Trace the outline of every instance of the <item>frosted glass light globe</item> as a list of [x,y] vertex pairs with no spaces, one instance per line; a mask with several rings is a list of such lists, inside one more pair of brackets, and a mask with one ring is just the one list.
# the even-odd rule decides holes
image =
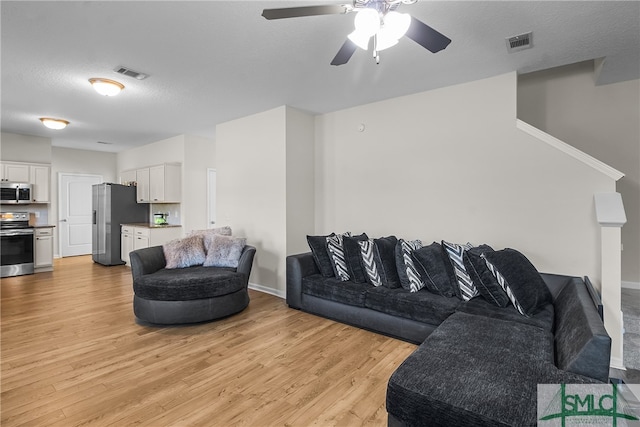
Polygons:
[[379,14],[375,9],[366,8],[358,11],[354,20],[354,25],[357,32],[364,35],[372,36],[377,33],[380,28],[380,18]]

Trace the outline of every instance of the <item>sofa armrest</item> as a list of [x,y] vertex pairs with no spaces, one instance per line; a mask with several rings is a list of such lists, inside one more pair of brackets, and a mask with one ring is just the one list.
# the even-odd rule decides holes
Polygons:
[[166,263],[162,246],[153,246],[155,247],[144,248],[133,251],[130,254],[130,260],[133,278],[134,282],[138,278],[144,275],[153,273],[165,267]]
[[299,309],[301,308],[302,282],[302,278],[310,275],[317,274],[320,272],[314,260],[311,252],[287,256],[286,263],[286,300],[289,307]]
[[607,383],[609,371],[611,346],[611,339],[605,330],[604,325],[582,279],[575,277],[561,291],[554,303],[555,321],[555,342],[556,364],[560,369],[593,378]]
[[238,266],[236,271],[239,273],[243,273],[246,277],[247,283],[248,283],[249,278],[252,268],[254,257],[257,249],[253,246],[247,245],[244,248],[239,260]]

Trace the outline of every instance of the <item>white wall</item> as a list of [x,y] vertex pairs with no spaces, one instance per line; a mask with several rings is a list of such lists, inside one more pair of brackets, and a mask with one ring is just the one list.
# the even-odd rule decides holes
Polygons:
[[[487,79],[379,102],[319,116],[316,120],[316,233],[336,231],[366,232],[372,237],[394,234],[404,238],[420,238],[426,243],[443,239],[455,242],[487,243],[497,249],[511,247],[521,250],[542,271],[580,276],[589,275],[599,287],[600,269],[600,231],[595,219],[593,194],[614,191],[615,181],[515,128],[517,74],[511,73]],[[360,123],[366,126],[365,132],[358,132]]]
[[101,175],[104,182],[117,182],[117,155],[113,153],[84,150],[56,147],[52,147],[51,193],[51,200],[49,218],[49,223],[56,226],[54,229],[54,256],[59,257],[58,222],[59,211],[58,210],[58,179],[59,173],[71,173],[82,174]]
[[180,205],[172,204],[152,204],[150,212],[171,212],[169,222],[174,223],[177,219],[175,215],[179,215],[179,221],[182,226],[183,235],[194,229],[205,229],[207,222],[207,182],[206,169],[215,167],[215,141],[192,135],[180,135],[177,136],[120,152],[117,155],[118,174],[125,170],[129,170],[166,163],[181,163],[182,177],[182,199]]
[[124,170],[128,170],[157,165],[164,163],[177,162],[182,163],[184,160],[184,144],[185,136],[181,135],[119,152],[117,155],[118,175]]
[[25,135],[2,132],[0,135],[0,159],[6,161],[11,161],[37,163],[51,163],[52,155],[51,139],[43,137],[29,135]]
[[623,172],[625,176],[617,184],[617,189],[622,195],[628,221],[622,229],[622,280],[640,285],[640,213],[640,79],[601,86],[595,86],[594,64],[590,61],[519,76],[518,82],[518,117],[564,141]]
[[284,106],[258,114],[218,125],[216,129],[216,142],[218,193],[217,218],[223,224],[230,224],[235,235],[248,237],[248,244],[258,247],[250,280],[251,283],[277,295],[284,296],[286,287],[286,255],[307,251],[305,235],[313,233],[314,223],[313,195],[314,191],[314,167],[313,160],[314,120],[312,115]]
[[305,235],[314,233],[315,223],[315,196],[314,191],[315,185],[314,142],[314,133],[315,125],[313,116],[302,111],[287,107],[286,112],[286,199],[287,255],[301,253],[309,250]]
[[182,203],[185,214],[183,217],[183,228],[187,234],[190,230],[206,229],[208,221],[207,192],[207,168],[215,168],[215,142],[210,139],[188,135],[185,138],[183,171],[182,172]]
[[251,283],[255,283],[275,290],[284,288],[286,274],[283,256],[286,252],[286,121],[286,107],[279,107],[268,111],[218,125],[216,129],[217,185],[217,217],[221,224],[227,224],[232,227],[234,235],[247,237],[247,243],[257,247],[257,251],[250,279]]
[[50,138],[46,138],[28,135],[11,134],[3,132],[1,136],[1,159],[8,161],[18,161],[34,163],[46,163],[51,165],[50,196],[51,203],[45,205],[41,204],[28,205],[22,206],[21,210],[38,214],[37,223],[55,225],[54,232],[54,256],[59,258],[58,221],[58,176],[59,172],[102,175],[105,182],[114,182],[117,178],[116,169],[117,159],[115,154],[102,152],[64,148],[52,147]]

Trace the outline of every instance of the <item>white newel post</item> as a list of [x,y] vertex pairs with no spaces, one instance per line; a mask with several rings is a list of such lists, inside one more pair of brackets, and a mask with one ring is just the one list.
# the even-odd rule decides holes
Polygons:
[[623,320],[621,308],[621,228],[626,222],[626,216],[620,193],[599,193],[594,195],[597,222],[601,225],[601,268],[602,272],[601,283],[601,292],[604,311],[604,325],[612,340],[611,357],[611,366],[620,369],[624,369],[623,352]]

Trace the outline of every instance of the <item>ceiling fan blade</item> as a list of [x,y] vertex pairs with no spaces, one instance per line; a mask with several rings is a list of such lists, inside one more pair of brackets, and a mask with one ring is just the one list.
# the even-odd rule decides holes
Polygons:
[[451,43],[451,39],[450,39],[414,17],[411,17],[411,23],[406,35],[408,37],[433,53],[435,53],[446,48]]
[[310,16],[337,14],[346,14],[349,10],[348,5],[324,5],[322,6],[308,6],[272,9],[264,9],[262,15],[265,18],[269,20],[276,19]]
[[342,65],[347,63],[358,48],[356,44],[349,39],[347,39],[338,52],[332,61],[330,65]]

